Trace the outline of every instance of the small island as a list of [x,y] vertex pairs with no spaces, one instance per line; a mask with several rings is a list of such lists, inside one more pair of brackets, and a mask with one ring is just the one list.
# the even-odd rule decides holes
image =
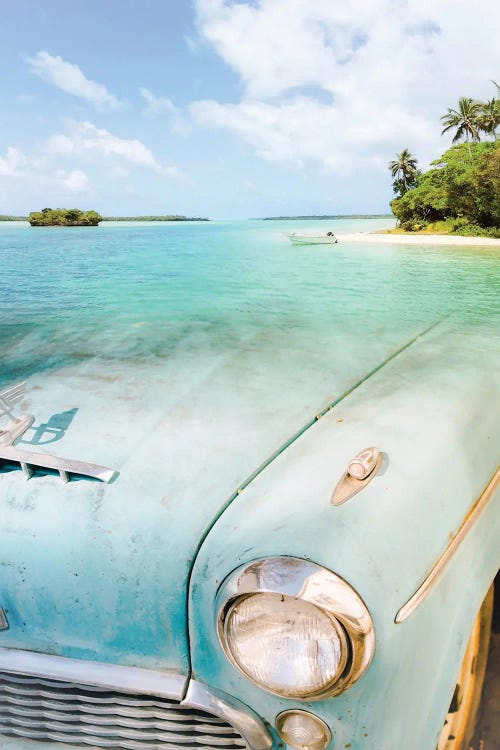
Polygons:
[[39,227],[40,226],[97,226],[103,217],[94,210],[84,211],[75,208],[71,209],[57,208],[59,209],[44,208],[42,211],[29,213],[28,220],[31,226]]
[[[183,215],[156,215],[134,216],[101,216],[94,211],[90,211],[84,212],[77,209],[44,209],[40,212],[33,212],[28,216],[0,215],[0,222],[24,222],[29,221],[32,226],[95,226],[101,222],[210,222],[210,218],[198,217],[191,217]],[[79,219],[75,222],[74,218],[75,212],[80,215]],[[58,221],[53,221],[55,213]],[[63,218],[61,214],[67,215]],[[71,218],[67,214],[72,214]]]
[[360,219],[369,219],[392,218],[392,214],[344,214],[342,215],[314,215],[292,216],[280,216],[264,217],[263,221],[269,221],[298,220],[302,221],[307,220],[329,220]]

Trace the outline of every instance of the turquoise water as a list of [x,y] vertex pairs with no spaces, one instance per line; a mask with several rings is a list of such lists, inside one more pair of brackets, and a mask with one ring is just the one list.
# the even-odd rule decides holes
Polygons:
[[[208,414],[226,414],[231,431],[236,416],[256,436],[263,435],[263,454],[394,351],[431,324],[451,315],[452,324],[480,341],[492,339],[498,332],[499,251],[489,248],[439,248],[392,245],[338,244],[334,246],[292,246],[284,236],[284,231],[366,231],[392,225],[390,220],[341,220],[325,222],[270,222],[258,221],[179,224],[104,224],[97,228],[39,228],[8,224],[0,225],[0,305],[1,385],[27,378],[31,385],[63,382],[81,373],[118,382],[106,395],[110,408],[132,381],[141,384],[141,398],[154,400],[165,411],[197,394]],[[92,384],[72,387],[77,407]]]
[[[134,362],[139,366],[173,356],[180,348],[193,360],[218,352],[251,351],[255,369],[279,366],[283,356],[296,366],[313,356],[319,368],[327,366],[331,358],[358,359],[374,337],[381,337],[386,345],[398,345],[415,330],[453,312],[463,324],[492,327],[498,313],[498,252],[479,249],[345,245],[292,247],[281,233],[289,229],[310,231],[321,224],[255,221],[181,225],[103,225],[98,228],[30,228],[24,225],[0,225],[0,309],[2,360],[0,374],[2,383],[40,371],[91,359]],[[324,222],[339,232],[387,226],[390,221]],[[332,352],[341,342],[346,348]]]

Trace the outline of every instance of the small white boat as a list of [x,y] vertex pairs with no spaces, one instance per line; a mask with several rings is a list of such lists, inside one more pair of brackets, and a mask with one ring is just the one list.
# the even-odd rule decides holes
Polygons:
[[317,235],[301,234],[293,232],[287,234],[288,239],[295,244],[334,244],[339,242],[332,231],[322,235]]

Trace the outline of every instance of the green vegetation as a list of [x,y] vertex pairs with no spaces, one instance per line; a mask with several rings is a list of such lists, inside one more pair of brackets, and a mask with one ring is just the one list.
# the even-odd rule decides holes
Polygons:
[[416,186],[391,202],[391,207],[402,229],[408,231],[424,231],[433,223],[437,231],[463,235],[500,237],[500,142],[484,142],[482,143],[465,143],[454,146],[432,163],[433,168],[421,175]]
[[441,119],[444,127],[441,134],[445,134],[454,128],[456,129],[452,142],[456,143],[464,138],[468,143],[469,140],[476,141],[480,141],[480,131],[481,127],[479,118],[482,105],[470,98],[462,97],[459,101],[458,109],[448,108],[447,112]]
[[207,218],[191,217],[180,215],[166,215],[154,216],[149,216],[117,217],[105,217],[100,220],[105,221],[175,221],[211,221]]
[[396,155],[396,159],[389,162],[389,168],[394,179],[393,186],[394,191],[400,198],[409,190],[417,186],[421,172],[417,168],[417,158],[409,152],[408,149],[403,149],[401,153]]
[[[500,145],[496,132],[500,122],[500,100],[493,98],[485,104],[463,96],[459,101],[457,109],[449,109],[441,119],[444,126],[442,134],[453,131],[453,146],[431,164],[431,169],[423,173],[418,170],[416,159],[406,148],[389,163],[389,168],[394,179],[393,186],[396,197],[391,203],[391,208],[398,221],[400,231],[441,233],[500,238]],[[481,136],[489,137],[493,139],[481,141]]]
[[7,215],[0,215],[0,222],[10,222],[23,221],[27,221],[27,217]]
[[78,209],[57,209],[45,208],[39,212],[30,212],[28,220],[32,226],[97,226],[102,219],[101,215],[94,211],[82,211]]

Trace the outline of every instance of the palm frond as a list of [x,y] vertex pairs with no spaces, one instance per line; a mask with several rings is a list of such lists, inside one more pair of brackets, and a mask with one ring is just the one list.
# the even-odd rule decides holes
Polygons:
[[463,97],[458,100],[458,109],[448,108],[446,114],[441,117],[441,121],[444,127],[441,133],[442,135],[453,129],[457,128],[451,142],[455,143],[464,138],[468,141],[471,138],[476,141],[480,140],[479,132],[481,127],[481,104],[469,97]]
[[453,128],[455,128],[459,123],[459,121],[454,120],[454,121],[447,124],[445,128],[441,131],[441,135],[442,135],[447,132]]
[[468,138],[468,132],[464,124],[462,123],[457,129],[457,130],[452,140],[452,143],[455,143],[459,141],[463,138],[469,139]]

